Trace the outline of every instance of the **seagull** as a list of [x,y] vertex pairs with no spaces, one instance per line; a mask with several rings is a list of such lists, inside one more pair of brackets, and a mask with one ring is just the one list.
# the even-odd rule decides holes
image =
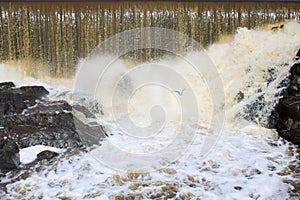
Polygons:
[[184,88],[180,91],[176,90],[173,92],[175,92],[180,96],[182,96],[184,91],[185,91],[185,88]]

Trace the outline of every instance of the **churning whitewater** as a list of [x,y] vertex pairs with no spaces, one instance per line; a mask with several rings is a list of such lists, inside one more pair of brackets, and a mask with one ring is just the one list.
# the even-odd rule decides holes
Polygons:
[[[156,81],[168,80],[164,86],[155,84],[138,86],[147,76],[141,78],[140,73],[134,74],[125,61],[120,59],[113,62],[103,84],[101,90],[92,90],[93,97],[100,100],[104,115],[96,112],[97,122],[104,126],[108,136],[89,152],[63,153],[52,165],[33,172],[28,178],[11,183],[7,187],[8,192],[2,198],[30,199],[109,199],[126,197],[140,199],[164,198],[179,199],[290,199],[288,192],[293,186],[288,183],[294,179],[293,174],[285,172],[290,161],[298,155],[294,146],[279,139],[275,131],[265,128],[272,110],[280,98],[280,91],[286,86],[285,81],[294,56],[299,48],[300,34],[300,23],[290,22],[277,31],[263,30],[250,30],[240,27],[230,43],[214,44],[208,48],[206,52],[215,67],[222,82],[222,90],[212,87],[203,73],[200,77],[191,68],[187,60],[198,61],[203,52],[188,52],[185,59],[167,57],[153,63],[145,63],[138,66],[145,74],[155,75],[156,66],[166,66],[177,73],[179,78],[169,77],[163,72]],[[52,99],[64,99],[71,103],[80,101],[85,102],[83,95],[64,86],[43,83],[49,91]],[[110,58],[101,55],[96,55],[81,61],[78,67],[96,65]],[[8,80],[4,73],[11,73],[18,77],[17,72],[1,64],[0,81]],[[146,127],[153,124],[147,131],[150,135],[143,135],[129,124],[127,117],[138,127]],[[214,129],[212,121],[223,109],[224,115],[219,129]],[[181,117],[184,110],[192,111],[195,107],[197,111],[197,118],[186,119]],[[35,152],[24,148],[21,152],[24,164]],[[20,85],[26,83],[37,84],[42,82],[32,79],[24,79],[13,80]],[[225,95],[223,105],[215,104],[213,98],[223,97],[221,93]],[[184,98],[196,100],[191,108]],[[81,91],[88,91],[89,85],[81,85]],[[153,154],[157,157],[144,160],[139,159]],[[210,135],[214,135],[212,143],[205,143]],[[207,144],[211,145],[204,156],[202,148],[207,148]],[[7,177],[1,177],[1,182],[9,181]],[[87,80],[91,77],[87,73],[85,77],[79,77]],[[116,94],[113,105],[110,99]],[[154,158],[160,162],[153,164]],[[126,110],[123,98],[126,97]],[[172,153],[164,151],[167,147]],[[137,88],[133,94],[131,88]],[[64,152],[60,148],[57,152]]]

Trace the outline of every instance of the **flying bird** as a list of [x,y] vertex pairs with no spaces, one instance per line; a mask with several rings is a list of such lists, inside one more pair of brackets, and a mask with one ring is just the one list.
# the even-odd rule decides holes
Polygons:
[[180,96],[182,96],[185,90],[185,89],[184,87],[181,91],[177,90],[173,91],[175,92]]

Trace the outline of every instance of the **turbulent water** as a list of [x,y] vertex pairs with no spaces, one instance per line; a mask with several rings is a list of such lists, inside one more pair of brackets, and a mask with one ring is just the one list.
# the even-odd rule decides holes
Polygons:
[[[44,84],[51,91],[51,98],[68,100],[71,104],[78,100],[78,92],[87,92],[83,95],[91,94],[101,103],[104,114],[96,113],[98,122],[103,124],[109,136],[88,153],[83,152],[70,156],[62,156],[51,166],[35,172],[27,178],[15,182],[7,186],[8,194],[2,198],[31,199],[124,199],[151,199],[155,198],[172,199],[296,199],[300,197],[290,195],[293,188],[292,182],[296,180],[297,175],[288,170],[288,166],[298,155],[295,146],[282,141],[274,130],[265,128],[270,114],[278,99],[294,57],[300,46],[300,24],[295,22],[285,24],[284,28],[275,31],[267,30],[251,30],[240,27],[231,42],[211,45],[206,51],[222,82],[222,87],[215,87],[217,77],[210,77],[210,73],[198,75],[194,73],[189,62],[203,61],[203,51],[189,51],[184,57],[165,57],[158,61],[148,62],[133,68],[126,61],[119,59],[112,63],[105,77],[97,87],[88,85],[75,85],[75,91],[60,83]],[[110,58],[100,55],[94,55],[80,62],[79,69],[96,66]],[[0,81],[14,78],[8,74],[16,76],[17,70],[1,65]],[[39,81],[20,76],[19,80],[14,79],[19,84],[43,84]],[[152,77],[157,71],[157,66],[168,66],[168,71]],[[82,75],[76,79],[84,78],[93,83],[93,74]],[[143,82],[148,76],[152,84],[148,85]],[[25,149],[21,155],[26,156],[31,152]],[[185,102],[184,98],[195,102]],[[198,117],[185,119],[186,116]],[[133,69],[139,69],[137,75]],[[193,109],[198,110],[194,116]],[[218,102],[213,98],[222,99]],[[159,124],[164,119],[164,125]],[[183,88],[187,89],[179,94]],[[2,182],[8,180],[1,178]],[[171,72],[176,72],[173,77]],[[188,114],[184,115],[186,109]]]

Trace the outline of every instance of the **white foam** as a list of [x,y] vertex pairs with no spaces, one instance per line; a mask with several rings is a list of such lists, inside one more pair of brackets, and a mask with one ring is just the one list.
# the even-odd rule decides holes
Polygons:
[[48,150],[51,151],[58,153],[62,153],[66,150],[65,149],[61,149],[53,147],[41,145],[38,145],[29,147],[21,149],[20,150],[20,162],[23,164],[27,164],[33,162],[37,157],[37,156],[40,152]]
[[[251,199],[250,196],[258,196],[262,199],[282,199],[286,198],[288,186],[282,182],[282,178],[276,173],[280,172],[282,167],[287,165],[291,157],[287,156],[285,152],[288,146],[279,141],[276,147],[268,145],[265,140],[252,138],[247,134],[241,132],[239,135],[232,135],[224,132],[219,143],[205,159],[199,157],[199,143],[202,143],[203,139],[202,135],[197,136],[186,154],[176,162],[172,163],[165,167],[174,171],[171,175],[158,169],[149,169],[145,176],[130,178],[130,172],[119,172],[112,169],[100,160],[93,157],[89,154],[83,153],[61,161],[57,163],[55,169],[48,169],[35,173],[31,177],[7,186],[11,195],[17,198],[21,197],[21,191],[28,196],[37,197],[41,195],[46,199],[57,198],[65,196],[74,199],[83,199],[90,195],[96,194],[96,199],[110,198],[114,195],[119,194],[141,193],[145,198],[150,196],[149,192],[159,190],[160,187],[154,185],[160,181],[171,182],[175,184],[179,184],[177,196],[186,193],[190,193],[197,197],[201,197],[207,199],[231,199],[235,198],[242,199]],[[150,186],[144,187],[140,187],[133,191],[128,187],[139,181],[148,182]],[[233,187],[241,187],[240,191]],[[118,161],[122,163],[122,158]]]

